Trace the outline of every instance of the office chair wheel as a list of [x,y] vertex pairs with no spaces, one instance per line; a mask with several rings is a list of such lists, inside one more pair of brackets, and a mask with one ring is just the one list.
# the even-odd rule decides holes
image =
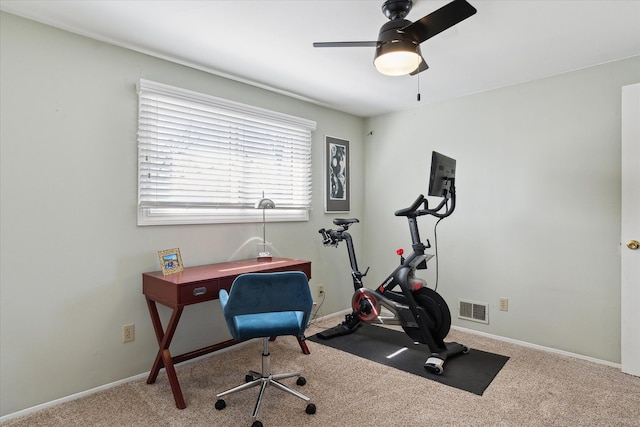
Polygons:
[[222,399],[218,399],[215,404],[215,408],[218,410],[221,410],[225,408],[226,406],[226,402]]
[[263,424],[259,421],[255,421],[253,422],[251,427],[263,427]]
[[245,377],[245,381],[246,383],[250,382],[254,380],[254,377],[251,375],[247,374]]
[[315,414],[316,412],[316,405],[312,403],[311,403],[309,404],[308,404],[305,410],[306,413],[309,414]]
[[303,377],[299,377],[296,382],[297,385],[300,386],[304,386],[306,383],[306,379]]

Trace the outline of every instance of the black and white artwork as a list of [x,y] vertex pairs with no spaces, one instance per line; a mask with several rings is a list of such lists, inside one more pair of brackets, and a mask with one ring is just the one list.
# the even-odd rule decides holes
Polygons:
[[325,136],[325,212],[346,212],[350,211],[349,165],[349,141],[333,137]]

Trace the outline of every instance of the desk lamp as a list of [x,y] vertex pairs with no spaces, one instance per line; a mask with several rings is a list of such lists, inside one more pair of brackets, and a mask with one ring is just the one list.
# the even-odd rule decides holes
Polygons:
[[257,261],[271,261],[272,259],[271,255],[268,249],[269,244],[266,240],[266,231],[265,210],[275,208],[275,204],[271,199],[265,198],[263,192],[263,198],[256,203],[255,208],[258,209],[262,209],[263,229],[263,242],[258,246],[262,246],[262,250],[258,252]]

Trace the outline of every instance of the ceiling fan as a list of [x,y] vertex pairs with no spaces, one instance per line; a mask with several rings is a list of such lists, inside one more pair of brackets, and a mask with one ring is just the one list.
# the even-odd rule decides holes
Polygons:
[[378,71],[386,75],[396,76],[409,74],[414,75],[426,70],[428,66],[421,55],[420,44],[428,39],[453,26],[476,13],[476,9],[464,0],[455,0],[435,11],[414,22],[405,19],[413,4],[412,0],[385,0],[382,6],[382,12],[390,20],[381,27],[377,41],[314,42],[313,47],[376,47],[374,65]]

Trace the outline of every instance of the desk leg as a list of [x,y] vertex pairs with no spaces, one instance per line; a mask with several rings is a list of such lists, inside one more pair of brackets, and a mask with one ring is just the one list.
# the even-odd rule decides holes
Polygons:
[[166,330],[167,331],[163,331],[162,324],[157,309],[155,301],[146,298],[148,307],[159,346],[157,355],[147,380],[147,384],[151,384],[155,382],[159,373],[160,369],[164,367],[168,377],[176,405],[180,409],[186,408],[186,406],[169,349],[170,344],[177,327],[179,320],[183,310],[183,307],[174,308]]

